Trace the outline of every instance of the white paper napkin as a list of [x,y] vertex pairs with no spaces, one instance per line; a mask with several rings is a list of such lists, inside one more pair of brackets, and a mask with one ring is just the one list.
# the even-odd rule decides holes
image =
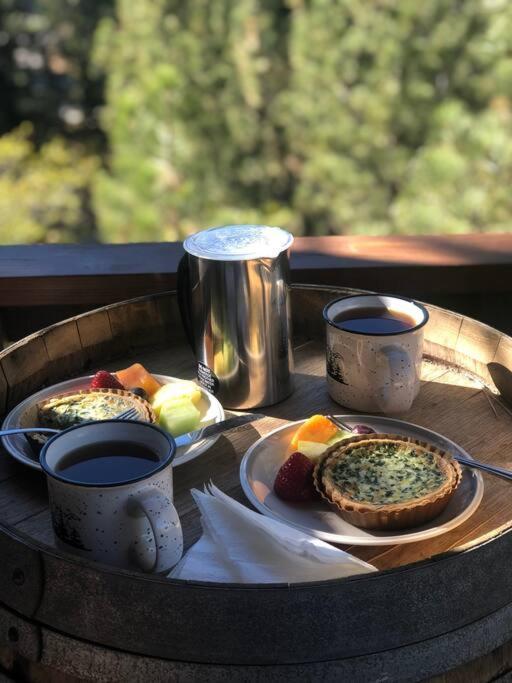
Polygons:
[[343,551],[291,527],[253,511],[226,495],[211,483],[203,493],[193,488],[191,492],[200,511],[203,534],[199,541],[192,547],[170,573],[168,578],[221,582],[252,583],[290,583],[332,579],[376,571],[375,567],[358,559]]

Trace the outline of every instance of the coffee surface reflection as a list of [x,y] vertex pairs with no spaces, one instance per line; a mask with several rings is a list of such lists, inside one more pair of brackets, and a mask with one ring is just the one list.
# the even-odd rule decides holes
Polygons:
[[396,311],[383,307],[361,307],[342,312],[336,316],[333,320],[334,325],[342,330],[364,334],[395,334],[409,330],[416,325],[414,318],[401,311]]
[[66,454],[59,462],[55,469],[60,476],[72,482],[101,485],[115,484],[121,480],[130,481],[146,475],[158,467],[160,461],[156,453],[150,448],[142,444],[135,444],[124,441],[113,441],[106,444],[96,444],[85,445],[75,449]]

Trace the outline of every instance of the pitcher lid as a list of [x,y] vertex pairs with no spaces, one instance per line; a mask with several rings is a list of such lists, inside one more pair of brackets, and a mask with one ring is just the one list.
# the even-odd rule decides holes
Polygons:
[[197,257],[213,260],[238,261],[262,258],[273,258],[289,248],[293,241],[293,235],[281,228],[261,225],[229,225],[225,226],[213,227],[189,236],[184,242],[184,249],[190,254]]

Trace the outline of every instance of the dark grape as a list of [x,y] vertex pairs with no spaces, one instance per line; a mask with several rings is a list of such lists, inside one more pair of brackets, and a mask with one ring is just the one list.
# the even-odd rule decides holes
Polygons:
[[129,389],[130,392],[136,395],[145,400],[149,400],[146,392],[143,388],[139,387],[134,387]]
[[352,432],[355,434],[362,434],[360,435],[368,434],[372,434],[376,433],[376,431],[370,427],[366,425],[362,424],[358,424],[353,427],[352,428]]

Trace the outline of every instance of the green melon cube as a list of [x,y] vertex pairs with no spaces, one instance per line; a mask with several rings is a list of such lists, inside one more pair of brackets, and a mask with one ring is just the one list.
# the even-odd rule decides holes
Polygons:
[[172,400],[161,404],[158,422],[160,427],[171,434],[176,437],[199,428],[200,420],[200,412],[192,402],[191,400]]

